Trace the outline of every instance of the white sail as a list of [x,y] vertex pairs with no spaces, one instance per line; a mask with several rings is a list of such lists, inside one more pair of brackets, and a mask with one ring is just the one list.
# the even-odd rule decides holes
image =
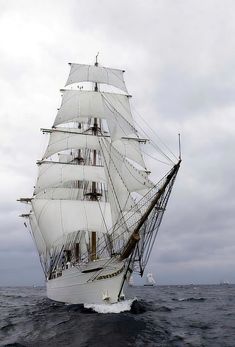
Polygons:
[[[149,189],[154,187],[154,183],[149,180],[145,171],[141,171],[136,168],[129,162],[110,144],[104,138],[99,140],[102,152],[106,159],[105,161],[105,165],[110,173],[110,175],[112,178],[116,175],[120,176],[123,183],[127,188],[129,192],[136,192],[141,191],[144,189],[149,188]],[[115,179],[112,180],[115,182]]]
[[98,150],[100,148],[99,146],[98,137],[96,136],[82,134],[76,133],[74,130],[74,134],[71,129],[70,131],[67,128],[61,129],[61,131],[55,130],[51,132],[48,146],[43,157],[43,159],[45,159],[49,157],[58,152],[67,150],[72,149],[81,149],[86,148]]
[[139,141],[135,138],[133,139],[129,138],[129,139],[122,138],[112,142],[113,147],[117,149],[120,154],[132,160],[138,164],[142,167],[145,168],[145,164],[141,150]]
[[71,154],[65,153],[67,154],[61,153],[58,154],[59,162],[66,163],[68,163],[72,161],[73,159],[73,155]]
[[[80,133],[76,129],[68,128],[55,128],[57,129],[51,130],[49,142],[44,155],[42,159],[46,159],[58,152],[67,150],[78,149],[82,149],[86,148],[99,151],[100,147],[98,139],[102,137],[102,136],[97,137],[97,136],[88,135]],[[125,156],[139,164],[140,166],[145,167],[145,165],[137,138],[129,139],[124,139],[113,140],[113,146],[118,149],[121,154]],[[61,161],[73,159],[71,155],[65,154],[60,153]]]
[[94,66],[82,64],[78,64],[72,63],[71,68],[68,79],[65,86],[75,83],[84,82],[94,82],[108,84],[122,90],[127,93],[127,91],[123,77],[123,70],[108,68],[100,66]]
[[89,238],[87,238],[87,232],[82,231],[80,234],[80,238],[79,241],[80,245],[80,249],[81,255],[85,254],[88,250],[89,246]]
[[133,126],[133,119],[131,113],[128,97],[124,95],[111,93],[99,92],[80,90],[64,90],[63,95],[61,107],[59,109],[56,118],[54,122],[54,126],[61,124],[75,121],[80,123],[84,117],[86,122],[88,118],[94,117],[99,118],[112,119],[115,110],[122,117],[129,123]]
[[[111,206],[112,217],[114,226],[117,222],[118,224],[119,219],[123,217],[123,212],[128,219],[129,215],[125,213],[135,207],[136,203],[131,194],[131,193],[141,191],[141,193],[143,189],[151,189],[154,185],[147,177],[146,173],[142,171],[138,170],[130,163],[105,139],[100,139],[101,152],[104,158],[104,165],[108,179],[108,195]],[[118,234],[122,233],[125,229],[125,225],[118,228]],[[136,215],[140,212],[136,211]],[[140,214],[139,218],[142,216]]]
[[80,200],[84,198],[84,189],[82,188],[76,188],[72,186],[73,187],[68,188],[60,187],[47,188],[37,193],[34,197],[36,199],[42,199],[61,200]]
[[129,286],[134,286],[134,280],[133,275],[131,275],[128,282]]
[[147,277],[147,285],[152,285],[152,287],[155,283],[156,285],[156,283],[153,277],[152,273],[148,273],[146,277]]
[[124,103],[120,96],[119,98],[114,95],[116,94],[108,93],[103,93],[104,101],[106,108],[112,113],[112,117],[107,118],[107,122],[109,130],[112,140],[119,139],[126,136],[131,136],[133,133],[133,137],[137,135],[137,131],[135,128],[133,120],[130,109],[129,101],[126,97],[126,102]]
[[35,189],[35,194],[42,190],[46,188],[56,187],[60,187],[64,185],[64,183],[72,181],[83,181],[106,182],[106,178],[104,168],[100,166],[77,165],[75,164],[64,164],[53,162],[42,162],[39,167],[39,173],[38,178]]
[[34,213],[30,213],[29,216],[29,221],[32,233],[39,255],[45,255],[46,253],[46,245],[40,230],[36,219]]
[[65,90],[64,93],[61,106],[57,114],[54,124],[54,126],[70,122],[81,122],[89,117],[92,118],[106,119],[109,127],[110,134],[113,139],[121,138],[123,136],[128,136],[136,131],[131,113],[128,97],[124,95],[111,93],[103,93],[91,91],[71,90]]
[[32,199],[32,207],[35,214],[38,225],[48,248],[49,248],[56,244],[57,242],[70,233],[78,231],[94,231],[102,233],[106,233],[112,228],[112,223],[110,207],[109,203],[93,201],[65,200]]

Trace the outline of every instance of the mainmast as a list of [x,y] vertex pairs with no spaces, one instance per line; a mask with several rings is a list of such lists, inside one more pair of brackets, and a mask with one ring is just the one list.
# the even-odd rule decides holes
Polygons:
[[[91,236],[91,260],[95,260],[97,255],[96,256],[97,250],[97,239],[96,232],[94,231],[92,231]],[[91,200],[96,201],[98,200],[97,185],[97,183],[93,181],[92,183],[92,187]],[[92,131],[93,136],[97,136],[98,134],[98,124],[97,119],[95,116]],[[93,166],[96,166],[97,160],[97,152],[95,148],[93,151]],[[98,92],[98,84],[99,83],[95,82],[94,91],[97,92]],[[96,60],[94,66],[98,66],[98,57],[99,51],[96,56]]]
[[[92,182],[92,200],[97,200],[97,195],[96,182]],[[94,122],[92,131],[94,136],[97,136],[98,134],[98,125],[97,118],[94,118]],[[95,149],[93,152],[93,166],[96,166],[96,159],[97,153]],[[98,92],[98,84],[96,81],[95,84],[94,91],[97,92]],[[96,56],[96,60],[94,65],[97,66],[98,66],[98,57],[99,51]]]

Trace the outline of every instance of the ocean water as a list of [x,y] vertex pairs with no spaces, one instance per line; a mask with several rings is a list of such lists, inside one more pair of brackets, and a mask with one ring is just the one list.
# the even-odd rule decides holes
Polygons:
[[99,306],[91,308],[80,305],[66,305],[50,301],[45,296],[45,288],[13,287],[15,288],[0,288],[0,346],[93,346],[99,347],[112,346],[162,346],[180,347],[187,346],[235,347],[235,285],[225,286],[221,285],[195,286],[185,286],[132,287],[128,289],[128,296],[134,300],[128,300],[116,305],[111,308],[112,312],[108,312],[106,307]]

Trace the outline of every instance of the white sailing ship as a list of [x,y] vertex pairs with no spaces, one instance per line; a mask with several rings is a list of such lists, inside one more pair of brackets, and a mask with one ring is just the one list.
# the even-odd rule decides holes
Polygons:
[[133,277],[133,275],[131,275],[128,281],[129,286],[132,287],[135,285]]
[[124,287],[133,271],[139,271],[142,277],[151,251],[181,162],[180,158],[172,164],[171,168],[157,184],[151,182],[142,154],[142,148],[148,140],[140,137],[134,122],[129,102],[130,96],[127,91],[123,76],[124,71],[100,66],[96,60],[95,66],[71,63],[71,68],[67,82],[62,92],[62,102],[51,129],[42,129],[42,132],[49,135],[49,142],[42,159],[38,161],[38,177],[32,197],[18,199],[30,206],[30,211],[22,215],[26,220],[38,251],[45,277],[48,297],[57,301],[74,304],[83,303],[115,303],[124,298]]
[[152,287],[156,285],[156,281],[155,281],[152,273],[147,273],[146,277],[146,281],[144,285],[145,286],[147,286]]

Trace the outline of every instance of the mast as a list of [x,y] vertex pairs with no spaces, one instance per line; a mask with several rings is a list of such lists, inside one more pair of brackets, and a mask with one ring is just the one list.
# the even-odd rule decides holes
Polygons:
[[[98,195],[97,190],[97,186],[96,182],[93,181],[92,183],[92,187],[90,195],[90,199],[94,201],[97,201],[99,193]],[[97,136],[98,134],[98,130],[99,130],[97,117],[94,117],[94,122],[92,128],[92,134],[93,136]],[[97,152],[95,148],[93,151],[92,165],[95,166],[97,165]],[[95,82],[94,91],[97,92],[98,92],[98,84],[99,83]],[[99,52],[98,52],[96,56],[96,60],[94,66],[98,66],[98,60],[97,60]]]
[[[91,233],[91,260],[95,260],[97,256],[97,238],[96,233],[97,232],[93,231]],[[98,199],[97,188],[97,184],[93,180],[92,185],[92,189],[91,200],[97,201]],[[96,116],[94,119],[94,122],[92,130],[93,136],[97,136],[98,134],[98,124]],[[94,148],[93,153],[93,166],[97,166],[96,165],[97,152]],[[98,66],[98,57],[99,51],[96,56],[96,60],[94,66]],[[98,84],[96,81],[95,84],[94,91],[97,92],[98,92]]]

